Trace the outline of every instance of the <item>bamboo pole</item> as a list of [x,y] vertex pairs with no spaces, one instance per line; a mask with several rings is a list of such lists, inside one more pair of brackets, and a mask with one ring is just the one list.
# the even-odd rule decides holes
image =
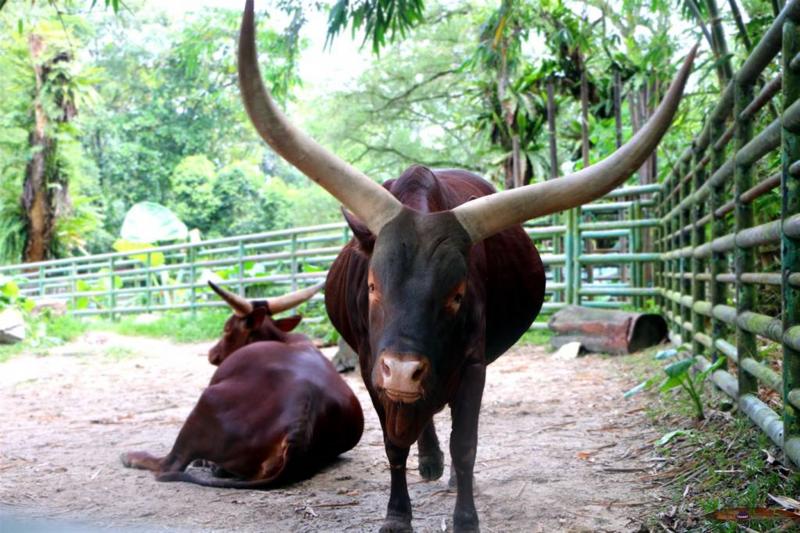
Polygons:
[[[741,195],[752,186],[752,167],[750,163],[742,160],[739,153],[753,137],[753,120],[749,117],[742,117],[741,113],[753,99],[753,83],[745,84],[737,82],[735,86],[734,109],[734,116],[736,128],[734,139],[736,151],[733,158],[734,168],[735,230],[737,234],[742,231],[753,226],[753,209],[751,204],[741,202]],[[736,277],[736,314],[754,310],[756,306],[756,291],[752,285],[741,283],[741,273],[754,271],[755,261],[754,250],[737,245],[734,255]],[[747,358],[758,360],[756,335],[736,324],[736,345],[740,360]],[[738,389],[740,396],[757,392],[758,386],[756,378],[747,372],[741,370],[738,374]]]
[[[790,401],[790,394],[800,387],[800,351],[797,346],[793,346],[786,340],[791,329],[800,325],[800,293],[789,281],[789,275],[800,272],[800,239],[787,235],[785,222],[791,217],[800,214],[800,181],[797,176],[790,172],[790,168],[800,157],[800,135],[783,128],[782,135],[781,219],[784,223],[782,241],[782,327],[785,332],[783,346],[783,388],[784,408],[783,417],[785,441],[800,450],[800,412],[796,403]],[[795,21],[787,19],[783,27],[783,49],[782,54],[784,78],[783,87],[783,99],[784,111],[800,100],[800,73],[788,67],[788,61],[800,52],[800,29]]]

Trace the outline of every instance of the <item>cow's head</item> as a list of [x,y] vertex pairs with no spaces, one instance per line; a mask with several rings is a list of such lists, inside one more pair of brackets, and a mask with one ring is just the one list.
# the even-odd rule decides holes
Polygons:
[[226,321],[221,339],[209,350],[208,357],[211,364],[218,365],[233,352],[250,343],[261,341],[270,341],[287,342],[287,332],[292,331],[300,322],[302,317],[298,315],[273,320],[272,315],[288,310],[306,301],[325,285],[322,283],[272,299],[249,301],[220,287],[209,281],[209,285],[231,308],[234,314]]
[[[385,410],[388,436],[399,443],[412,443],[432,412],[424,404],[435,400],[445,383],[450,381],[460,362],[443,356],[450,347],[464,342],[458,328],[479,303],[470,301],[469,256],[472,245],[503,230],[528,220],[575,207],[599,198],[626,180],[653,152],[674,118],[697,48],[691,51],[657,111],[629,142],[601,162],[567,176],[474,199],[447,212],[422,213],[405,206],[381,186],[316,143],[290,123],[274,103],[263,84],[257,63],[253,2],[247,0],[239,42],[239,82],[246,110],[259,134],[281,156],[327,190],[356,216],[349,221],[369,258],[369,275],[364,290],[369,292],[369,339],[370,343],[369,380]],[[357,218],[361,226],[351,223]]]

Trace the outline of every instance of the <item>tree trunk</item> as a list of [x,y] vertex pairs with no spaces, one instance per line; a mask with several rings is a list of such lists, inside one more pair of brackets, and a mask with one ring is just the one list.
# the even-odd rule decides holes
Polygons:
[[554,98],[554,88],[552,78],[547,81],[547,113],[549,140],[550,179],[557,178],[559,173],[558,166],[557,140],[556,127],[556,108]]
[[[581,141],[583,165],[586,169],[590,164],[590,153],[588,117],[589,108],[588,80],[585,62],[581,51],[579,53],[580,82],[581,118]],[[594,249],[594,241],[591,239],[584,240],[587,253],[592,253]],[[590,284],[593,280],[593,267],[586,264],[587,280]]]
[[[58,140],[48,133],[48,118],[43,100],[45,85],[67,81],[59,79],[64,74],[56,74],[54,79],[50,79],[55,64],[71,60],[69,54],[63,53],[46,62],[41,62],[41,56],[44,49],[44,44],[40,35],[30,34],[28,41],[35,77],[34,116],[34,125],[29,137],[32,156],[26,168],[21,201],[26,216],[26,241],[24,251],[24,262],[31,262],[46,260],[50,251],[57,218],[68,204],[68,182],[57,156]],[[75,109],[70,101],[66,100],[61,92],[54,91],[60,115],[55,120],[56,124],[68,123],[75,115]]]
[[621,93],[622,87],[620,71],[615,67],[613,74],[613,100],[615,123],[615,135],[616,147],[618,148],[622,146],[622,133],[621,102]]
[[706,0],[707,9],[709,14],[712,38],[712,49],[716,58],[719,63],[720,90],[723,91],[727,84],[733,78],[733,72],[722,22],[716,2],[716,0]]

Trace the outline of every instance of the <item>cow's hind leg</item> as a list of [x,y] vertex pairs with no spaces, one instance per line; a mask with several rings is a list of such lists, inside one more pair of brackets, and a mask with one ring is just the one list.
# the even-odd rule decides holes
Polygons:
[[439,479],[442,475],[444,468],[444,456],[437,437],[433,418],[430,421],[424,428],[417,442],[419,461],[419,472],[422,478],[431,481]]
[[166,472],[182,472],[193,461],[183,459],[173,452],[164,457],[158,458],[146,452],[127,452],[120,455],[121,462],[124,466],[130,468],[144,469],[154,472],[157,476]]
[[450,442],[451,456],[456,476],[457,494],[453,519],[454,533],[479,532],[479,523],[473,495],[473,472],[477,446],[478,421],[482,395],[485,379],[485,367],[481,364],[471,364],[465,368],[455,400],[452,404],[452,430]]
[[409,451],[408,447],[398,447],[386,441],[385,448],[391,471],[391,488],[386,517],[379,533],[413,533],[411,525],[412,515],[411,504],[407,488],[406,473],[406,463]]
[[155,472],[160,472],[163,458],[156,457],[146,452],[137,451],[139,452],[125,452],[120,455],[120,459],[124,467],[148,470]]

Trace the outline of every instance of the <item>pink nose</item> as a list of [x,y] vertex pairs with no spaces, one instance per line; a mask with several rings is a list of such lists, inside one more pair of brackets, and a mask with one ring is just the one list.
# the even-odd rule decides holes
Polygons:
[[423,393],[422,384],[429,371],[429,363],[425,360],[418,357],[388,353],[383,353],[378,360],[379,370],[379,382],[388,397],[393,400],[405,403],[411,403],[419,399]]

